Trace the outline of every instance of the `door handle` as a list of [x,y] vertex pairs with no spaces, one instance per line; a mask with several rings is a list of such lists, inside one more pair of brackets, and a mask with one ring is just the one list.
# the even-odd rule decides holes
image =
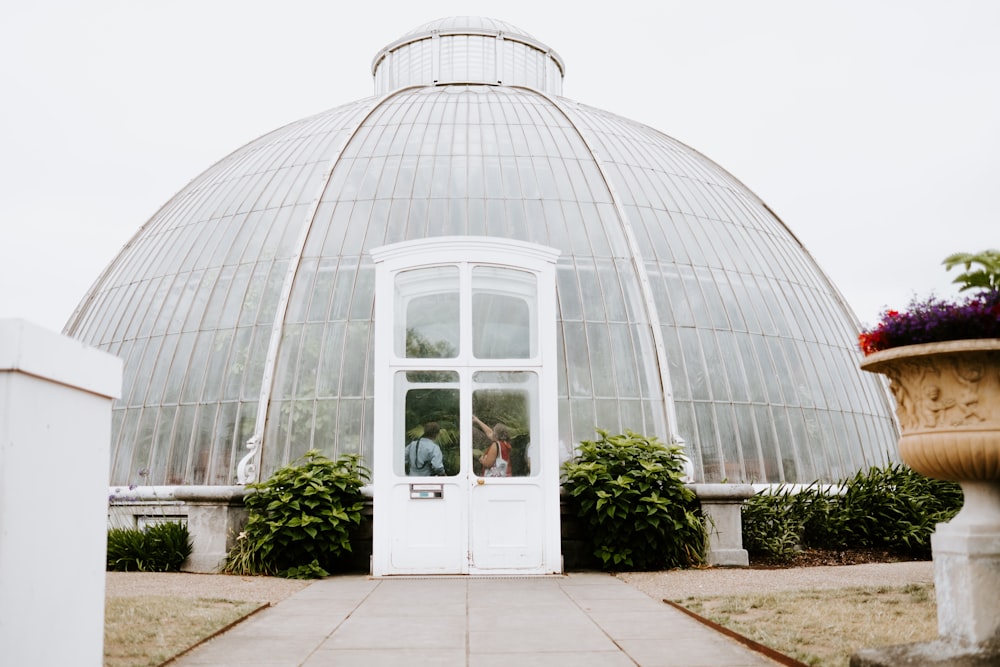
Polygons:
[[477,485],[484,485],[485,483],[485,479],[483,478],[477,478]]

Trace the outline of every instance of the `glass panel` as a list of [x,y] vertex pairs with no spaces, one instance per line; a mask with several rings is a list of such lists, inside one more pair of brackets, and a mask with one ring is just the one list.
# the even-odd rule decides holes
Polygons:
[[709,483],[725,481],[726,476],[725,461],[720,452],[718,444],[718,435],[716,429],[717,425],[712,404],[696,401],[693,405],[695,411],[697,427],[697,445],[701,452],[704,480]]
[[723,482],[736,483],[743,483],[747,481],[742,462],[740,443],[738,437],[734,411],[732,405],[724,404],[716,404],[715,414],[718,427],[719,442],[721,449],[724,468]]
[[691,398],[698,400],[711,400],[709,384],[697,329],[680,328],[678,332],[681,343],[681,347],[684,359],[685,368],[691,391]]
[[341,397],[362,397],[366,379],[367,355],[370,348],[369,334],[371,325],[367,322],[350,322],[347,327],[345,345],[345,354],[342,367],[341,384]]
[[785,478],[777,439],[774,430],[774,423],[769,406],[754,406],[754,413],[759,439],[759,444],[765,471],[765,480],[773,482],[784,482],[793,481]]
[[393,446],[394,473],[401,476],[453,476],[458,474],[460,468],[459,435],[459,375],[454,371],[408,371],[397,373],[395,382],[396,406],[402,406],[404,413],[403,418],[397,421],[403,428]]
[[397,356],[411,358],[453,358],[459,355],[459,273],[457,267],[445,266],[419,269],[401,272],[396,277],[395,294],[396,322],[394,336],[394,349]]
[[[584,325],[580,323],[567,322],[563,324],[564,331],[569,395],[575,398],[582,397],[588,397],[593,395],[590,372],[591,369]],[[587,430],[589,437],[592,424]]]
[[611,347],[614,358],[614,373],[617,389],[618,397],[638,398],[640,394],[638,374],[636,368],[636,357],[628,326],[624,324],[610,324]]
[[[537,412],[538,388],[537,375],[532,372],[476,372],[473,378],[474,385],[472,403],[474,427],[472,433],[473,469],[476,474],[482,476],[489,470],[489,476],[529,476],[538,474],[537,466],[532,470],[531,460],[538,460],[537,446],[538,438],[533,437]],[[495,463],[497,453],[493,443],[499,443],[500,455],[507,465]]]
[[346,336],[346,322],[332,322],[326,327],[324,348],[317,380],[317,395],[321,397],[339,396],[340,384],[340,378],[343,356],[343,349]]
[[701,349],[706,363],[707,375],[713,399],[717,401],[728,401],[730,397],[728,389],[726,370],[715,334],[716,332],[700,330]]
[[153,484],[179,484],[180,480],[168,478],[167,470],[171,455],[171,439],[176,408],[175,406],[160,406],[158,421],[152,441],[152,459],[149,464],[150,472],[146,483]]
[[556,273],[557,281],[557,295],[559,302],[560,312],[562,320],[582,320],[582,307],[575,266],[559,266]]
[[534,323],[536,319],[536,277],[528,272],[504,268],[479,266],[472,270],[472,311],[474,356],[481,359],[522,359],[534,356],[538,350]]
[[[719,374],[724,375],[728,382],[728,387],[731,397],[735,401],[749,401],[748,382],[740,359],[738,346],[735,340],[736,334],[728,331],[718,331],[716,335],[724,368],[719,368]],[[723,397],[724,394],[717,394]]]
[[167,477],[166,484],[184,484],[188,482],[190,470],[189,459],[191,455],[190,447],[194,421],[197,410],[197,406],[182,406],[178,408],[173,438],[174,450],[168,463]]
[[616,397],[616,392],[614,379],[615,371],[612,361],[612,350],[610,337],[607,325],[603,323],[588,323],[586,327],[587,333],[587,345],[590,357],[593,382],[594,397]]
[[759,483],[767,480],[761,459],[757,442],[757,430],[754,421],[752,406],[744,404],[734,404],[736,423],[745,469],[747,483]]

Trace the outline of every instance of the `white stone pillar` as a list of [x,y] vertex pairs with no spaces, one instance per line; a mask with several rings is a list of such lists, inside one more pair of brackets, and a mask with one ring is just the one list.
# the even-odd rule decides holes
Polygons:
[[109,464],[112,399],[120,395],[122,380],[122,360],[21,320],[0,320],[0,660],[6,665],[74,665],[100,667],[103,663],[103,640]]
[[964,645],[1000,645],[1000,485],[995,482],[961,481],[964,498],[963,508],[950,522],[939,524],[931,538],[934,565],[939,634],[942,639]]

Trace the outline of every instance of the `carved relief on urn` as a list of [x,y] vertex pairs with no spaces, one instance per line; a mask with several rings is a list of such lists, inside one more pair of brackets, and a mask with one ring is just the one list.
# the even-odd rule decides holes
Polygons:
[[870,354],[861,364],[862,369],[887,375],[897,406],[897,415],[902,433],[899,443],[900,457],[914,470],[931,477],[952,480],[1000,480],[1000,339],[971,339],[897,347]]

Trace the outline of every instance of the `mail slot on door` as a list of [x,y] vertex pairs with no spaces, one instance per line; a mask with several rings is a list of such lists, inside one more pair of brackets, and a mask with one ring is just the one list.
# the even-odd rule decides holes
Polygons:
[[410,495],[411,499],[443,499],[443,484],[410,484]]

